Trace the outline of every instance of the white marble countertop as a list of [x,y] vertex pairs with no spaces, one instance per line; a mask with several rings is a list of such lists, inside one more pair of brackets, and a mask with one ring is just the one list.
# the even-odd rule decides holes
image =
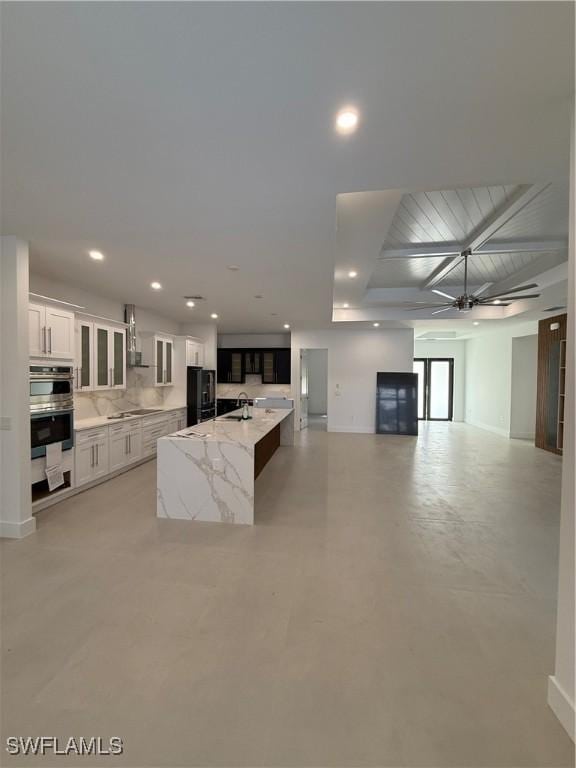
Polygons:
[[185,429],[168,436],[160,438],[160,440],[187,441],[210,443],[235,443],[247,446],[253,446],[276,426],[293,413],[293,409],[250,409],[252,418],[248,420],[238,421],[229,419],[225,416],[239,415],[243,412],[239,409],[233,412]]
[[124,417],[120,419],[112,419],[105,416],[100,416],[84,419],[74,420],[74,430],[79,431],[122,423],[139,419],[147,418],[149,416],[159,415],[163,412],[167,412],[185,409],[186,405],[178,406],[150,406],[151,411],[150,413]]

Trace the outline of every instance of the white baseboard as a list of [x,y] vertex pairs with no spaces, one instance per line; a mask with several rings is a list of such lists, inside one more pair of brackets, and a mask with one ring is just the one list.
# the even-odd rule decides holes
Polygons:
[[329,432],[357,433],[360,434],[375,434],[375,428],[364,427],[344,426],[340,426],[328,425],[327,430]]
[[557,680],[555,676],[549,676],[548,681],[548,703],[552,710],[572,740],[575,741],[575,721],[576,715],[574,703],[570,699]]
[[510,438],[515,439],[528,440],[535,441],[535,432],[518,432],[516,433],[510,433]]
[[32,516],[26,520],[21,522],[0,521],[0,538],[13,538],[18,539],[23,538],[35,532],[36,528],[36,521]]
[[472,426],[494,433],[506,438],[510,438],[509,431],[491,425],[476,421],[466,420],[466,423]]

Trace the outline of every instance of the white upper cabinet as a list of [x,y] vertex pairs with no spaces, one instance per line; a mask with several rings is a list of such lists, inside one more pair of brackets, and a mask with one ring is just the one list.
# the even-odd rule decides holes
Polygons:
[[186,366],[197,366],[202,367],[204,364],[204,344],[196,339],[186,338]]
[[97,322],[89,319],[79,318],[76,323],[76,348],[75,385],[77,390],[118,389],[126,389],[126,333],[124,325],[118,324]]
[[74,359],[74,313],[51,305],[44,305],[36,303],[29,303],[29,357],[36,357],[60,359]]
[[172,386],[174,382],[174,339],[164,334],[142,334],[144,359],[152,365],[152,384],[157,387],[164,386]]

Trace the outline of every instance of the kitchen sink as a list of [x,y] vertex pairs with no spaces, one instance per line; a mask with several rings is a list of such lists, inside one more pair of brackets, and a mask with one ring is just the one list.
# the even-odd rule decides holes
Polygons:
[[130,411],[122,412],[107,417],[108,420],[119,420],[130,417],[137,416],[145,415],[162,412],[162,409],[146,408],[142,409],[138,409]]
[[244,420],[242,416],[234,415],[228,415],[223,417],[224,419],[228,420],[232,420],[240,422],[240,421],[252,419],[251,415],[247,418],[249,419],[245,419]]
[[162,412],[162,409],[148,408],[142,408],[144,409],[139,409],[126,412],[126,415],[144,415]]

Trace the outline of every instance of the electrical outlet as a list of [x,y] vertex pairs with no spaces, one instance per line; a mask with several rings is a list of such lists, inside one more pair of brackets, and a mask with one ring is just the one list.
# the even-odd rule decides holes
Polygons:
[[212,469],[215,471],[221,471],[223,466],[223,463],[221,458],[213,458],[212,461]]
[[0,430],[5,431],[11,431],[12,429],[12,421],[11,417],[0,417]]

